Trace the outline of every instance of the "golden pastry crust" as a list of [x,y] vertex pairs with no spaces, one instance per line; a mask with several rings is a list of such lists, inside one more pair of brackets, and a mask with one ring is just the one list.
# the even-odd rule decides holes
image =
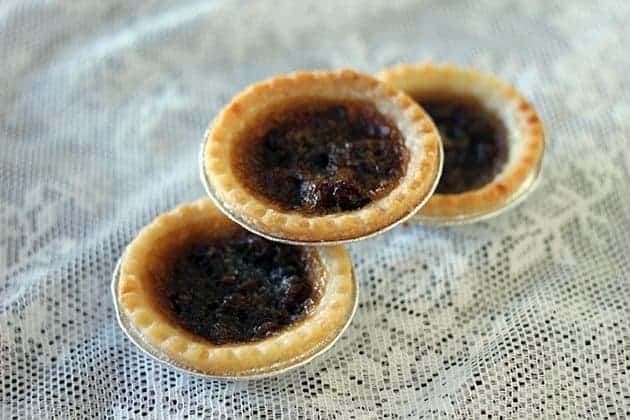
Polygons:
[[165,270],[173,250],[196,238],[212,238],[216,235],[222,236],[241,229],[224,216],[207,198],[191,204],[184,204],[158,217],[141,231],[128,247],[121,262],[117,297],[119,307],[133,328],[148,344],[179,364],[206,374],[220,376],[244,377],[269,373],[308,360],[332,343],[348,323],[355,306],[357,292],[353,278],[351,261],[345,248],[340,246],[315,249],[323,269],[321,284],[322,292],[318,301],[309,311],[305,318],[272,336],[253,342],[218,345],[210,342],[187,331],[169,319],[160,307],[154,292],[156,274]]
[[416,220],[426,222],[437,221],[463,221],[481,218],[485,215],[489,215],[516,201],[530,188],[540,169],[545,146],[543,125],[534,108],[510,85],[498,80],[494,76],[480,73],[473,69],[456,67],[448,64],[440,65],[429,63],[416,65],[403,64],[379,73],[378,78],[394,87],[402,90],[414,97],[440,92],[471,95],[480,100],[483,105],[497,113],[504,123],[508,132],[509,156],[503,169],[492,182],[478,189],[456,194],[434,194],[423,208],[417,213]]
[[[441,146],[438,133],[432,121],[413,100],[401,92],[371,77],[350,70],[299,72],[283,76],[277,76],[251,86],[237,96],[220,113],[206,134],[202,155],[202,174],[210,197],[229,217],[250,230],[270,238],[300,243],[339,242],[364,237],[382,230],[412,215],[426,200],[436,186],[442,162]],[[293,104],[319,100],[338,101],[356,100],[369,102],[383,115],[391,120],[402,133],[409,156],[407,167],[397,186],[388,194],[358,210],[324,215],[310,215],[279,208],[259,199],[244,186],[231,164],[232,148],[273,110],[290,109]]]

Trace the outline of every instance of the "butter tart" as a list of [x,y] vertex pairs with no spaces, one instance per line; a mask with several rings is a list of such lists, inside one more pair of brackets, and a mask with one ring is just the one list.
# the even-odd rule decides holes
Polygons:
[[542,122],[533,107],[510,85],[498,80],[492,75],[482,74],[472,69],[459,68],[451,65],[439,65],[427,63],[419,65],[402,65],[386,70],[379,75],[379,79],[405,92],[421,105],[430,116],[439,130],[444,151],[444,168],[435,193],[428,202],[417,214],[416,219],[421,222],[454,223],[478,220],[492,215],[518,201],[530,190],[539,173],[545,145]]
[[271,239],[293,243],[338,243],[376,234],[411,216],[424,204],[435,188],[441,168],[441,147],[436,127],[422,109],[408,96],[370,76],[347,70],[300,72],[276,77],[254,84],[238,95],[221,111],[206,134],[201,155],[201,171],[208,193],[218,207],[235,221],[251,231]]
[[140,232],[127,248],[121,260],[116,295],[118,310],[155,357],[174,362],[177,367],[208,375],[235,378],[269,375],[306,362],[330,346],[346,327],[355,309],[357,292],[349,256],[342,246],[319,248],[281,244],[253,235],[224,216],[207,198],[191,204],[182,205],[157,218]]

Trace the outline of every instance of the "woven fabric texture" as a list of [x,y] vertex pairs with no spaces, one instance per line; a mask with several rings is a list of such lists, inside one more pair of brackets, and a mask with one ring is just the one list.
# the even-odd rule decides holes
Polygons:
[[[457,418],[597,418],[630,416],[630,99],[630,2],[624,1],[366,1],[66,1],[3,0],[0,4],[0,418],[82,419],[87,418],[216,418],[365,419],[438,417]],[[393,64],[430,60],[477,67],[512,82],[536,105],[546,125],[549,146],[539,187],[520,207],[486,222],[456,228],[403,227],[350,246],[361,289],[359,309],[350,328],[330,352],[309,364],[278,378],[236,383],[204,380],[180,374],[146,357],[131,344],[116,323],[110,292],[111,273],[125,245],[157,214],[204,195],[198,175],[198,151],[205,127],[230,97],[254,81],[298,69],[349,67],[371,73]]]

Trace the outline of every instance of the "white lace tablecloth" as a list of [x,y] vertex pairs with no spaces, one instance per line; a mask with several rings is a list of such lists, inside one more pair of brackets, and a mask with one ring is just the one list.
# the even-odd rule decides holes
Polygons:
[[[0,4],[0,419],[168,418],[365,419],[435,417],[596,418],[630,415],[630,1],[383,1],[174,1],[41,1],[3,0]],[[251,82],[297,69],[352,67],[369,73],[403,61],[416,62],[429,59],[473,66],[511,81],[536,105],[545,122],[550,143],[540,186],[523,205],[503,216],[476,225],[453,228],[403,227],[350,247],[361,286],[360,307],[348,332],[329,353],[304,367],[274,379],[236,383],[203,380],[174,372],[142,355],[123,334],[115,320],[109,289],[111,272],[125,244],[158,213],[204,195],[197,168],[199,144],[206,125],[228,99]]]

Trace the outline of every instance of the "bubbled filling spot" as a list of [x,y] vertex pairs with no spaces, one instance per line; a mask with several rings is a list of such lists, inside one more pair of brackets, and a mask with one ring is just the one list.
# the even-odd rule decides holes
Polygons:
[[415,98],[432,118],[440,133],[444,150],[444,168],[436,192],[443,194],[455,194],[478,189],[492,182],[502,170],[507,160],[508,153],[507,130],[503,122],[495,113],[488,109],[475,98],[462,96],[438,95],[429,95]]
[[318,297],[317,285],[319,272],[319,263],[310,249],[275,243],[246,232],[241,232],[231,237],[216,241],[195,243],[182,249],[175,258],[170,271],[160,281],[157,291],[159,298],[169,315],[183,328],[216,344],[251,342],[270,336],[303,319]]
[[319,215],[356,210],[384,196],[396,186],[404,172],[408,154],[401,132],[370,104],[357,102],[338,104],[312,104],[274,115],[260,136],[245,139],[237,150],[237,170],[242,173],[242,179],[248,188],[283,209]]

